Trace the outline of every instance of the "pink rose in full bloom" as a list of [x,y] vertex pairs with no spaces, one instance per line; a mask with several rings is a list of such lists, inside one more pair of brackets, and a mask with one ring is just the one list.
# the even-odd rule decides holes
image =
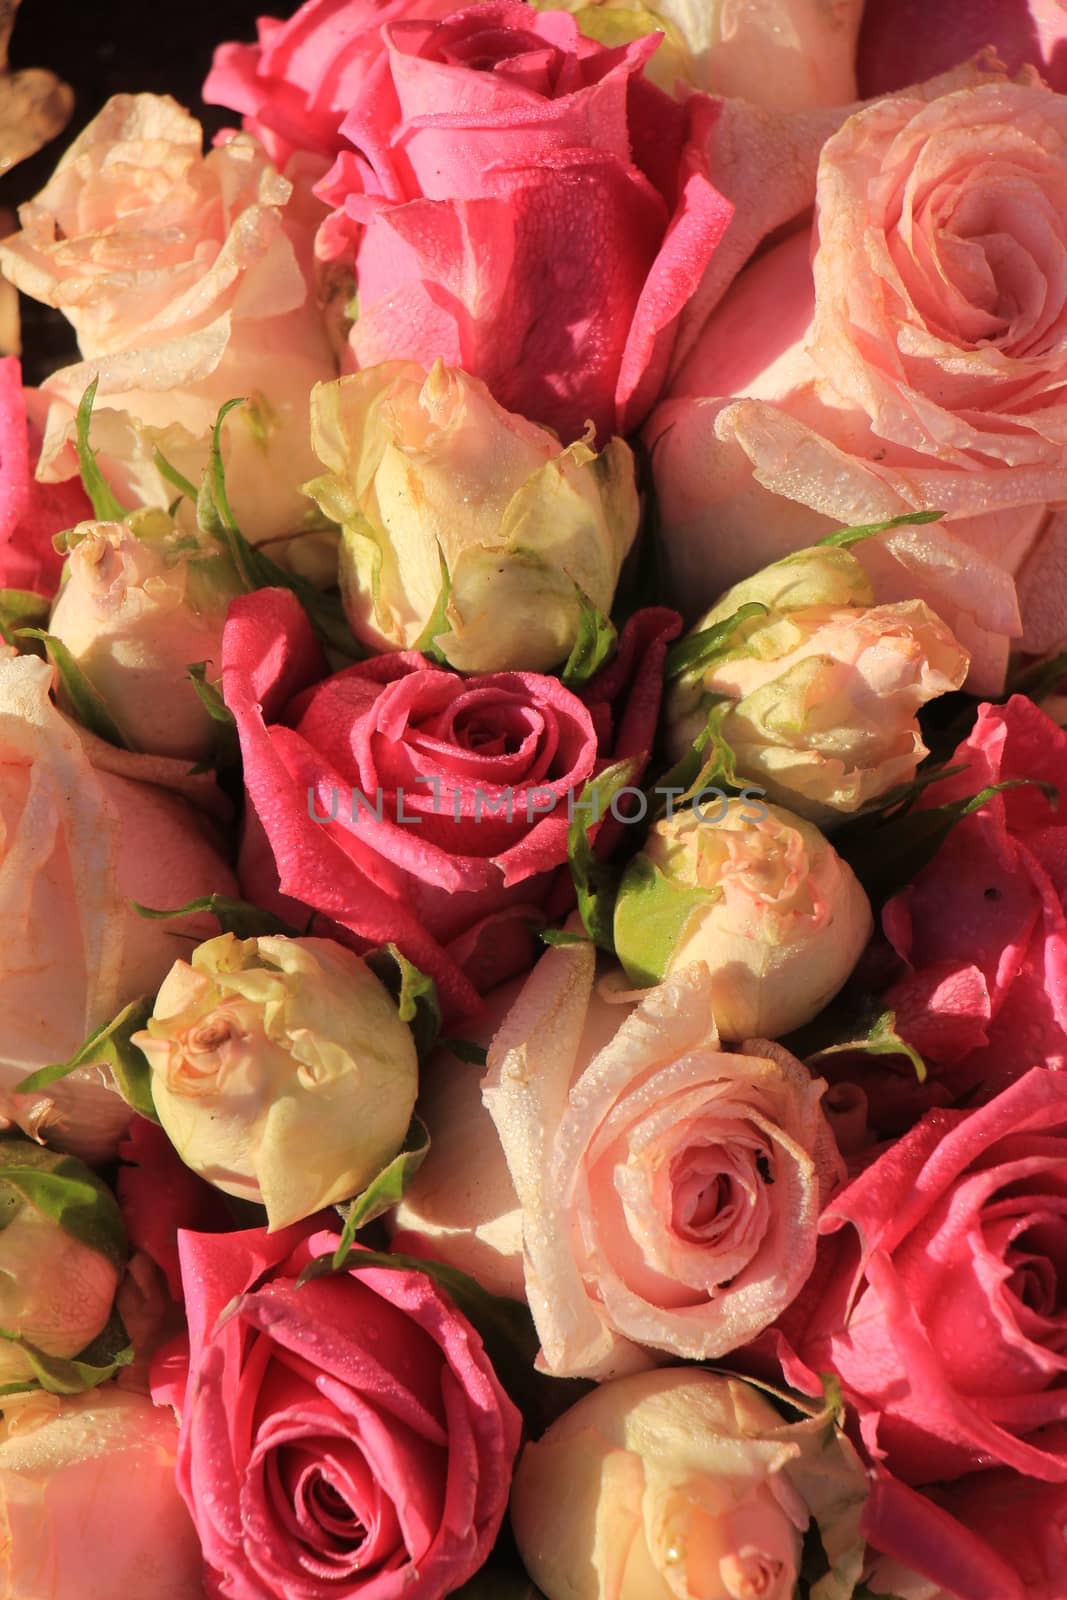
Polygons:
[[654,1364],[654,1353],[714,1360],[743,1345],[771,1323],[800,1290],[814,1263],[818,1214],[845,1170],[819,1104],[825,1085],[777,1044],[750,1039],[733,1051],[721,1050],[712,1015],[712,979],[699,961],[642,994],[609,994],[596,986],[596,956],[590,943],[551,948],[541,959],[492,1042],[482,1093],[499,1134],[522,1211],[526,1289],[547,1370],[558,1376],[615,1377]]
[[[987,786],[1024,779],[1037,781],[1005,791],[956,824],[932,861],[883,908],[883,930],[908,970],[884,996],[899,1030],[929,1063],[932,1079],[958,1097],[988,1097],[1035,1066],[1067,1068],[1067,809],[1067,734],[1028,699],[1018,694],[1002,706],[982,705],[973,730],[948,763],[963,770],[926,788],[917,806],[924,810],[974,795]],[[1056,809],[1037,782],[1054,785],[1062,799]]]
[[154,1371],[155,1398],[176,1404],[182,1419],[176,1477],[203,1544],[209,1594],[234,1600],[302,1600],[332,1594],[376,1600],[434,1600],[459,1588],[484,1562],[504,1518],[521,1417],[502,1390],[475,1330],[428,1277],[420,1272],[374,1268],[321,1277],[296,1288],[296,1281],[310,1261],[337,1248],[339,1234],[304,1223],[272,1235],[260,1230],[224,1235],[182,1234],[179,1240],[189,1326],[189,1357],[166,1351]]
[[1067,90],[1067,7],[1062,0],[966,0],[950,6],[931,5],[928,0],[865,0],[857,66],[861,94],[875,96],[897,89],[963,62],[988,45],[994,47],[1010,72],[1028,64],[1035,66],[1054,90]]
[[[454,1014],[478,1009],[477,993],[530,964],[532,925],[541,925],[567,855],[568,801],[602,763],[602,756],[647,755],[657,718],[665,640],[678,629],[675,614],[652,610],[632,619],[617,656],[580,699],[554,678],[531,673],[501,673],[465,679],[409,651],[377,656],[329,676],[305,615],[289,591],[269,590],[238,598],[231,606],[223,643],[223,693],[238,725],[251,813],[240,866],[244,892],[255,900],[305,922],[309,907],[329,921],[324,931],[363,948],[391,941],[438,982],[445,1005]],[[624,696],[618,680],[643,642],[645,655]]]
[[970,685],[977,693],[1000,690],[1011,638],[1040,651],[1062,638],[1067,517],[1048,510],[1067,502],[1067,228],[1067,102],[1028,77],[1018,83],[974,70],[971,85],[931,98],[920,90],[864,108],[825,144],[819,168],[815,261],[806,234],[790,238],[743,273],[709,321],[671,394],[649,423],[669,563],[688,605],[706,604],[736,578],[838,526],[869,523],[923,508],[946,512],[945,522],[901,529],[856,547],[882,602],[923,598],[972,656]]
[[41,442],[27,415],[27,395],[22,386],[20,363],[14,356],[0,360],[0,587],[53,597],[63,566],[63,556],[53,548],[53,536],[92,515],[92,507],[78,480],[57,484],[36,483],[33,473]]
[[831,1201],[820,1222],[819,1258],[809,1284],[780,1322],[785,1371],[789,1381],[818,1393],[818,1373],[835,1372],[857,1413],[864,1444],[894,1477],[917,1486],[952,1479],[977,1469],[1001,1465],[1046,1483],[1067,1484],[1067,1440],[1050,1426],[1062,1421],[1067,1403],[1067,1359],[1063,1347],[1062,1265],[1067,1247],[1067,1077],[1037,1067],[977,1111],[933,1110]]
[[320,232],[319,251],[334,261],[354,261],[360,313],[349,338],[357,366],[408,358],[429,368],[438,357],[484,380],[503,407],[555,428],[566,445],[583,435],[591,419],[601,439],[631,431],[654,402],[666,379],[680,318],[734,212],[711,179],[709,138],[718,117],[718,103],[697,92],[679,103],[643,78],[657,35],[611,49],[582,36],[573,17],[503,0],[491,0],[445,19],[392,22],[382,30],[387,52],[362,84],[340,129],[348,144],[317,191],[334,210]]

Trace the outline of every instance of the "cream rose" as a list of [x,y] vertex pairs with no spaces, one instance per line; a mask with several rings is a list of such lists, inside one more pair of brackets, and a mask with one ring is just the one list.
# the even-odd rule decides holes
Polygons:
[[707,323],[689,361],[649,426],[668,554],[679,589],[695,607],[763,563],[840,525],[865,524],[927,507],[946,512],[944,523],[896,530],[857,548],[881,602],[918,597],[928,601],[972,657],[970,688],[993,693],[1002,686],[1010,639],[1039,650],[1063,638],[1062,552],[1067,546],[1067,521],[1047,512],[1066,502],[1067,373],[1067,104],[1025,72],[1016,83],[979,75],[976,84],[931,98],[919,90],[873,104],[851,118],[823,149],[819,171],[814,266],[806,234],[786,242],[748,268]]
[[175,493],[151,464],[155,445],[194,483],[206,461],[210,429],[223,402],[243,396],[250,404],[230,415],[223,430],[229,499],[245,534],[255,542],[293,532],[303,525],[311,508],[298,487],[315,468],[308,437],[308,396],[313,384],[337,370],[311,286],[312,238],[318,218],[248,136],[241,135],[202,154],[202,131],[194,118],[167,97],[117,95],[69,147],[42,193],[20,209],[21,231],[0,246],[2,270],[22,291],[62,311],[75,327],[84,361],[50,376],[43,392],[52,400],[38,475],[61,478],[77,471],[71,441],[73,411],[93,377],[100,376],[91,441],[101,449],[101,465],[125,502],[167,505]]
[[814,547],[783,559],[729,590],[696,625],[699,631],[725,622],[744,604],[759,603],[768,609],[739,624],[719,650],[677,679],[666,700],[670,759],[678,761],[704,729],[710,709],[725,696],[734,703],[720,725],[741,776],[799,814],[826,824],[838,814],[852,812],[910,780],[927,752],[915,713],[929,700],[962,686],[969,659],[945,626],[921,600],[874,606],[872,585],[860,562],[848,550]]
[[483,1093],[499,1134],[522,1211],[527,1296],[541,1342],[543,1364],[553,1375],[604,1378],[649,1366],[656,1352],[696,1359],[714,1359],[750,1341],[791,1302],[812,1269],[819,1211],[844,1169],[819,1104],[825,1085],[779,1046],[750,1040],[736,1054],[721,1051],[712,1016],[712,983],[706,967],[696,962],[640,998],[611,1001],[597,989],[594,948],[585,943],[552,949],[541,959],[492,1043]]
[[109,1385],[77,1397],[6,1397],[0,1431],[0,1600],[141,1600],[202,1600],[200,1545],[174,1479],[179,1428],[170,1409],[154,1406],[148,1397]]
[[385,988],[357,955],[329,939],[268,936],[240,940],[226,933],[196,948],[189,963],[178,961],[161,985],[147,1029],[132,1036],[152,1066],[152,1098],[162,1125],[185,1163],[221,1190],[264,1204],[273,1231],[360,1192],[398,1152],[409,1126],[417,1089],[417,1061],[413,1037]]
[[100,695],[132,749],[201,762],[211,756],[218,728],[197,694],[187,669],[195,663],[214,663],[214,677],[221,673],[221,641],[228,603],[241,588],[234,570],[218,547],[207,548],[173,532],[168,518],[143,519],[138,529],[115,523],[82,524],[73,531],[63,583],[48,624]]
[[498,406],[484,383],[438,361],[429,374],[413,363],[388,363],[316,388],[312,401],[313,442],[328,472],[306,486],[324,512],[344,527],[340,574],[347,613],[356,636],[375,651],[414,647],[432,620],[447,569],[449,590],[445,622],[434,638],[450,664],[462,671],[547,670],[566,660],[578,632],[581,590],[603,614],[610,611],[622,563],[636,535],[639,513],[632,454],[622,439],[613,439],[600,454],[581,441],[563,450],[554,434]]
[[181,946],[177,934],[211,929],[203,917],[173,924],[144,920],[131,908],[130,900],[156,907],[178,906],[211,892],[236,894],[236,883],[201,815],[170,784],[207,803],[221,800],[211,779],[186,780],[187,763],[129,755],[87,735],[64,717],[51,701],[52,670],[36,657],[0,659],[0,911],[5,929],[0,964],[0,1111],[29,1131],[90,1160],[112,1153],[131,1112],[115,1093],[105,1070],[89,1065],[34,1095],[14,1092],[22,1078],[43,1067],[72,1059],[91,1032],[109,1022],[132,1000],[154,992]]
[[712,798],[701,803],[699,795],[693,807],[655,823],[643,848],[626,869],[616,905],[614,928],[616,950],[634,985],[652,984],[698,960],[707,965],[715,1022],[723,1038],[737,1040],[756,1035],[776,1038],[808,1022],[830,1001],[848,978],[873,930],[870,904],[857,878],[816,827],[784,809],[755,800]]

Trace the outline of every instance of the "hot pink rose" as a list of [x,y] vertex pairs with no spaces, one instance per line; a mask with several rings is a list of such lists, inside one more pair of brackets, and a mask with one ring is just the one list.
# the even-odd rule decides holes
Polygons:
[[[958,823],[927,867],[884,907],[884,932],[910,971],[887,992],[884,1003],[895,1011],[899,1031],[923,1054],[937,1081],[955,1095],[988,1097],[1035,1066],[1067,1068],[1067,812],[1062,801],[1055,811],[1042,789],[1030,785],[1007,790]],[[1016,695],[1004,706],[982,705],[972,732],[948,763],[964,770],[926,789],[919,805],[923,810],[972,795],[991,785],[1025,778],[1050,783],[1067,797],[1067,734],[1025,697]]]
[[[332,933],[364,948],[394,940],[409,958],[435,978],[452,1013],[477,1009],[477,993],[528,965],[532,957],[531,924],[541,923],[567,853],[568,804],[599,765],[597,727],[607,731],[610,708],[593,684],[590,708],[552,677],[506,672],[466,680],[408,651],[372,658],[329,677],[305,615],[288,591],[269,590],[240,598],[231,607],[223,648],[223,694],[237,721],[252,814],[241,865],[244,891],[259,902],[279,905],[274,892],[330,918]],[[639,631],[651,620],[658,639],[648,652],[654,681],[642,670],[633,679],[633,711],[624,710],[606,748],[624,755],[649,748],[657,711],[664,639],[678,627],[673,613],[652,611],[635,620]],[[618,661],[604,673],[604,682],[626,669],[634,640],[624,638]]]
[[224,1231],[232,1226],[232,1218],[222,1194],[185,1166],[161,1126],[138,1115],[132,1121],[116,1151],[122,1163],[115,1179],[116,1192],[131,1247],[146,1254],[162,1272],[173,1300],[181,1301],[182,1289],[177,1240],[179,1228],[199,1232]]
[[865,0],[857,63],[861,94],[880,95],[956,65],[991,45],[1012,73],[1025,64],[1036,65],[1052,88],[1062,92],[1067,86],[1067,61],[1063,47],[1067,38],[1067,7],[1062,0],[968,0],[949,6],[931,5],[928,0]]
[[361,86],[340,130],[349,144],[317,191],[335,210],[320,233],[320,249],[331,258],[354,259],[361,312],[349,338],[359,367],[403,357],[430,367],[438,356],[484,380],[504,407],[556,428],[566,443],[579,438],[592,418],[602,438],[631,430],[650,408],[666,378],[679,320],[732,216],[732,207],[711,182],[709,144],[719,105],[700,93],[678,104],[642,76],[657,36],[609,49],[581,35],[574,18],[563,12],[540,12],[511,0],[491,0],[443,20],[394,22],[383,29],[387,52]]
[[337,1248],[338,1234],[304,1223],[277,1233],[181,1234],[179,1241],[189,1327],[188,1360],[167,1352],[154,1369],[156,1400],[175,1403],[182,1417],[176,1476],[205,1550],[207,1592],[223,1600],[396,1600],[436,1600],[460,1587],[485,1560],[505,1513],[521,1418],[499,1385],[476,1332],[423,1273],[377,1268],[324,1277],[295,1287],[308,1262]]
[[33,475],[41,440],[29,421],[18,359],[9,357],[0,360],[0,587],[35,593],[51,598],[58,585],[64,558],[53,549],[52,536],[92,516],[92,508],[78,480],[55,484],[38,484]]
[[1067,1250],[1067,1077],[1036,1068],[979,1110],[931,1112],[832,1201],[821,1218],[819,1256],[813,1277],[780,1324],[788,1347],[784,1365],[789,1380],[818,1392],[816,1373],[835,1372],[857,1412],[865,1445],[899,1479],[916,1485],[954,1478],[980,1467],[1002,1465],[1047,1483],[1067,1483],[1067,1441],[1049,1428],[1067,1418],[1066,1312],[1062,1286]]

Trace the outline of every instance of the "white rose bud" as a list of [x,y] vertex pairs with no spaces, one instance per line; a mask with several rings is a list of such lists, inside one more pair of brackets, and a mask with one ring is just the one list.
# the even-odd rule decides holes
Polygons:
[[929,700],[962,686],[969,659],[944,623],[920,600],[874,606],[870,582],[857,560],[845,549],[815,546],[783,559],[729,590],[693,631],[699,632],[726,621],[744,605],[755,601],[768,609],[741,622],[707,664],[697,665],[680,677],[667,696],[668,750],[677,761],[705,727],[709,709],[723,696],[734,702],[720,727],[742,777],[762,786],[771,798],[820,823],[854,811],[912,779],[926,753],[915,714]]
[[754,1037],[777,1038],[812,1019],[844,985],[871,934],[873,923],[868,899],[853,873],[815,826],[783,809],[751,799],[723,799],[658,822],[624,875],[615,911],[614,930],[617,953],[632,983],[646,987],[694,961],[705,962],[711,974],[713,1011],[720,1034],[731,1041]]
[[77,529],[50,625],[99,694],[131,747],[146,753],[203,760],[212,753],[216,727],[187,672],[190,665],[212,661],[220,671],[222,633],[229,602],[241,589],[229,560],[174,532],[168,518],[144,519],[137,531],[118,523],[83,524]]
[[126,1256],[125,1233],[116,1201],[104,1184],[80,1161],[18,1138],[0,1141],[0,1330],[0,1383],[32,1382],[35,1368],[20,1341],[49,1356],[69,1359],[80,1354],[104,1329],[109,1320]]
[[636,535],[639,513],[632,454],[622,439],[612,439],[600,454],[581,440],[564,450],[553,433],[501,408],[483,382],[438,362],[429,374],[413,363],[389,363],[316,387],[312,395],[313,443],[329,473],[305,486],[325,513],[344,527],[340,574],[347,613],[356,636],[373,650],[412,648],[429,626],[443,588],[442,561],[450,584],[445,623],[434,638],[450,664],[461,671],[548,670],[566,659],[575,641],[580,617],[579,588],[602,613],[610,612],[621,565]]
[[159,991],[147,1029],[133,1036],[152,1068],[152,1096],[161,1123],[185,1163],[221,1190],[265,1205],[271,1229],[279,1229],[360,1192],[397,1153],[407,1132],[417,1092],[417,1061],[413,1038],[387,991],[360,958],[332,940],[270,936],[240,940],[227,933],[198,946],[189,962],[176,962]]

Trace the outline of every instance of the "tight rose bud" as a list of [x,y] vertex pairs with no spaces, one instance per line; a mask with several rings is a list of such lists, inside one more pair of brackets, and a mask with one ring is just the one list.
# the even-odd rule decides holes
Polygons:
[[698,632],[725,621],[747,603],[758,602],[767,610],[740,623],[712,657],[681,676],[668,699],[668,749],[677,760],[703,730],[715,696],[735,701],[720,729],[733,753],[738,773],[763,787],[771,798],[820,823],[855,810],[911,779],[926,754],[915,713],[930,700],[963,684],[969,657],[938,617],[920,600],[874,606],[871,585],[858,561],[845,549],[813,547],[782,560],[732,588],[697,625]]
[[99,694],[132,748],[145,752],[204,761],[212,752],[216,727],[187,672],[191,664],[220,661],[222,631],[229,603],[241,586],[228,559],[176,534],[168,518],[145,519],[137,529],[114,523],[82,524],[74,532],[63,585],[51,616],[50,631],[63,642]]
[[177,961],[159,991],[147,1030],[133,1036],[152,1067],[152,1096],[161,1123],[185,1163],[223,1191],[264,1204],[274,1231],[359,1192],[398,1151],[409,1125],[417,1090],[417,1063],[413,1038],[387,991],[359,957],[331,940],[269,936],[240,940],[228,933],[198,946],[189,963]]
[[[126,1254],[126,1237],[117,1203],[105,1185],[79,1161],[22,1139],[0,1140],[0,1330],[0,1383],[33,1381],[35,1369],[21,1342],[52,1357],[71,1358],[83,1351],[108,1324]],[[45,1196],[41,1179],[49,1180]]]
[[431,622],[447,573],[448,595],[445,621],[434,637],[450,665],[465,672],[551,669],[567,657],[575,641],[580,613],[579,588],[602,613],[609,613],[621,566],[636,534],[639,512],[631,451],[621,439],[613,439],[600,454],[583,441],[563,449],[553,433],[501,408],[482,382],[439,361],[428,375],[418,364],[387,363],[315,388],[312,397],[313,444],[328,473],[305,486],[325,513],[344,527],[340,575],[349,620],[359,640],[376,651],[414,647]]
[[711,973],[713,1010],[721,1037],[734,1041],[753,1036],[777,1038],[812,1019],[845,984],[874,926],[868,900],[856,877],[815,826],[781,808],[753,800],[725,799],[658,822],[624,875],[615,913],[615,948],[631,982],[644,987],[695,961],[705,962]]
[[744,1600],[791,1600],[799,1573],[802,1539],[810,1515],[788,1472],[802,1451],[767,1398],[740,1380],[684,1369],[667,1369],[607,1382],[578,1402],[523,1452],[515,1480],[510,1513],[520,1554],[533,1580],[550,1600]]

